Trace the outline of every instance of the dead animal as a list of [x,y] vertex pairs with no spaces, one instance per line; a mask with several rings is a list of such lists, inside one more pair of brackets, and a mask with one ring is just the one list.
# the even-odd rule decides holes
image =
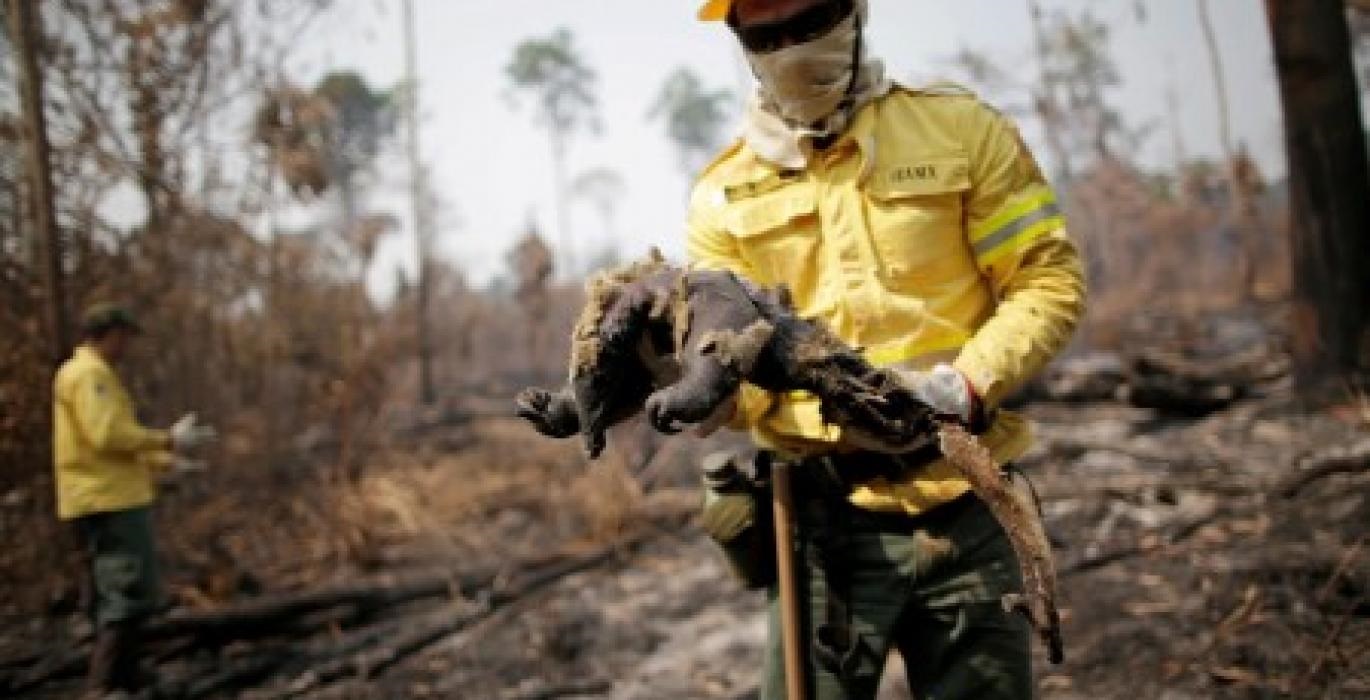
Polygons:
[[1062,650],[1050,548],[1031,505],[1015,492],[983,446],[952,417],[936,415],[893,372],[876,367],[820,323],[799,317],[784,289],[763,289],[727,271],[673,268],[654,252],[650,260],[596,276],[589,285],[589,299],[575,328],[568,385],[556,392],[538,388],[525,389],[517,398],[518,412],[542,433],[558,438],[581,433],[591,459],[603,450],[605,430],[644,409],[653,427],[667,433],[707,420],[744,381],[772,392],[806,391],[819,398],[824,421],[841,426],[852,441],[867,449],[891,453],[904,453],[937,441],[948,460],[961,471],[1007,532],[1024,574],[1025,593],[1005,597],[1004,606],[1024,613],[1047,645],[1052,662],[1060,662]]
[[647,261],[596,276],[589,284],[588,301],[574,329],[568,384],[557,392],[542,388],[526,388],[516,399],[518,413],[545,435],[562,438],[580,433],[591,458],[601,453],[606,429],[645,408],[650,423],[661,432],[676,433],[683,426],[702,422],[745,381],[771,391],[808,391],[823,399],[822,408],[826,421],[846,426],[862,436],[861,442],[889,452],[902,452],[926,444],[935,432],[932,412],[889,372],[874,367],[820,324],[798,317],[785,291],[762,289],[727,271],[673,269],[655,255]]
[[567,384],[556,392],[534,386],[523,390],[516,398],[517,413],[545,435],[561,438],[582,434],[587,454],[594,459],[604,450],[606,429],[640,412],[654,388],[674,382],[680,372],[673,359],[672,320],[674,293],[681,271],[666,264],[655,250],[649,260],[595,275],[587,285],[587,301],[573,331],[571,359]]

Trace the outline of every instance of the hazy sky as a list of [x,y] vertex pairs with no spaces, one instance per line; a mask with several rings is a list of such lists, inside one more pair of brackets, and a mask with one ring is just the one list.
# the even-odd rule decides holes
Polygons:
[[[480,284],[502,271],[504,253],[533,217],[554,244],[556,240],[548,137],[534,126],[531,111],[510,102],[504,70],[518,41],[531,36],[546,36],[559,25],[570,28],[587,63],[597,71],[603,133],[576,139],[570,150],[571,174],[605,166],[620,173],[628,185],[611,237],[588,201],[573,205],[573,225],[578,261],[612,245],[632,257],[655,245],[674,258],[682,258],[686,185],[662,124],[645,118],[664,78],[678,66],[691,66],[712,85],[738,90],[746,78],[725,28],[694,21],[697,0],[417,0],[422,152],[446,209],[439,223],[437,251]],[[1168,83],[1178,91],[1180,132],[1190,156],[1218,153],[1217,118],[1210,71],[1193,0],[1149,0],[1146,22],[1138,22],[1132,0],[1042,0],[1047,7],[1090,8],[1114,28],[1113,49],[1124,83],[1111,97],[1131,126],[1160,120],[1141,155],[1142,164],[1168,166],[1174,159],[1165,98]],[[1034,75],[1026,0],[872,0],[871,43],[896,79],[948,74],[947,60],[961,45],[985,52],[1029,79]],[[1233,136],[1246,142],[1269,177],[1282,173],[1280,113],[1262,0],[1212,0],[1232,105]],[[344,0],[340,10],[304,38],[296,70],[310,80],[328,69],[358,69],[375,85],[390,86],[402,77],[401,21],[398,0]],[[382,295],[394,277],[394,265],[413,266],[403,169],[392,164],[374,207],[396,211],[406,223],[405,232],[390,239],[378,257],[372,284]],[[1023,129],[1044,161],[1038,126],[1027,122]]]

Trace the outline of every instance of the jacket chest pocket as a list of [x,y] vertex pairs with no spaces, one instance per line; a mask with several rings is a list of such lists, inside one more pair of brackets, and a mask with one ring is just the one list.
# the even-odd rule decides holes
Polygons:
[[963,155],[939,158],[908,159],[882,165],[875,174],[867,190],[871,235],[887,281],[894,287],[917,286],[951,280],[975,273],[964,230],[963,197],[970,187],[968,161]]
[[740,255],[759,277],[756,281],[770,285],[785,283],[793,289],[804,286],[805,277],[811,274],[816,260],[820,238],[814,186],[800,181],[765,193],[752,196],[740,195],[733,197],[724,215],[724,226],[737,241]]

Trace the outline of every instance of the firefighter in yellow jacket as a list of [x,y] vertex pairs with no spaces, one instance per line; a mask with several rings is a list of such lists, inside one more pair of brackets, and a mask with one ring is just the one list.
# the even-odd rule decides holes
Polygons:
[[[693,191],[688,223],[688,252],[696,266],[728,269],[762,284],[788,286],[800,315],[819,319],[877,364],[897,368],[927,404],[980,426],[984,443],[1005,464],[1022,455],[1031,440],[1024,420],[997,405],[1064,346],[1082,312],[1084,294],[1080,264],[1052,190],[1011,122],[954,84],[917,89],[893,84],[863,44],[868,0],[710,0],[699,11],[700,20],[725,22],[741,44],[759,86],[745,113],[741,138],[702,173]],[[933,451],[894,456],[865,452],[821,419],[817,401],[804,394],[771,395],[746,385],[736,398],[732,425],[749,430],[758,446],[795,466],[799,543],[804,550],[810,698],[873,698],[889,648],[899,648],[916,698],[1018,698],[1032,696],[1026,625],[1000,608],[1000,596],[1021,586],[1008,539],[960,476]],[[762,697],[785,698],[775,610]]]
[[95,696],[118,690],[136,690],[138,632],[141,623],[159,604],[160,589],[149,508],[154,499],[157,473],[172,467],[185,472],[203,467],[201,463],[182,456],[184,452],[216,438],[214,429],[196,424],[193,413],[184,417],[167,430],[146,428],[135,418],[133,404],[114,368],[140,329],[130,312],[119,306],[98,303],[83,315],[83,342],[59,370],[54,381],[54,465],[58,517],[74,523],[87,551],[93,597],[92,618],[97,630],[87,681],[88,691]]

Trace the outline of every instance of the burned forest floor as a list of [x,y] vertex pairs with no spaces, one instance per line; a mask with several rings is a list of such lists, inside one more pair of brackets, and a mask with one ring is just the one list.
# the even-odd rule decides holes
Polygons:
[[[315,525],[246,500],[217,516],[238,525],[196,530],[166,521],[167,583],[178,606],[151,625],[148,657],[156,663],[156,697],[748,698],[755,695],[765,631],[763,595],[742,590],[694,523],[699,499],[686,451],[645,479],[614,457],[587,467],[573,444],[546,441],[510,418],[435,428],[373,465],[352,489],[325,491],[355,514],[347,526],[321,518]],[[1038,444],[1022,463],[1041,495],[1061,581],[1067,661],[1060,667],[1036,666],[1041,698],[1370,698],[1370,412],[1364,404],[1303,413],[1275,394],[1233,403],[1201,417],[1180,418],[1117,401],[1033,403]],[[74,609],[22,614],[8,607],[0,628],[0,696],[43,698],[76,695],[91,631]],[[893,662],[881,697],[906,698]],[[215,553],[219,564],[193,564],[175,549]],[[205,566],[231,580],[216,590]]]

